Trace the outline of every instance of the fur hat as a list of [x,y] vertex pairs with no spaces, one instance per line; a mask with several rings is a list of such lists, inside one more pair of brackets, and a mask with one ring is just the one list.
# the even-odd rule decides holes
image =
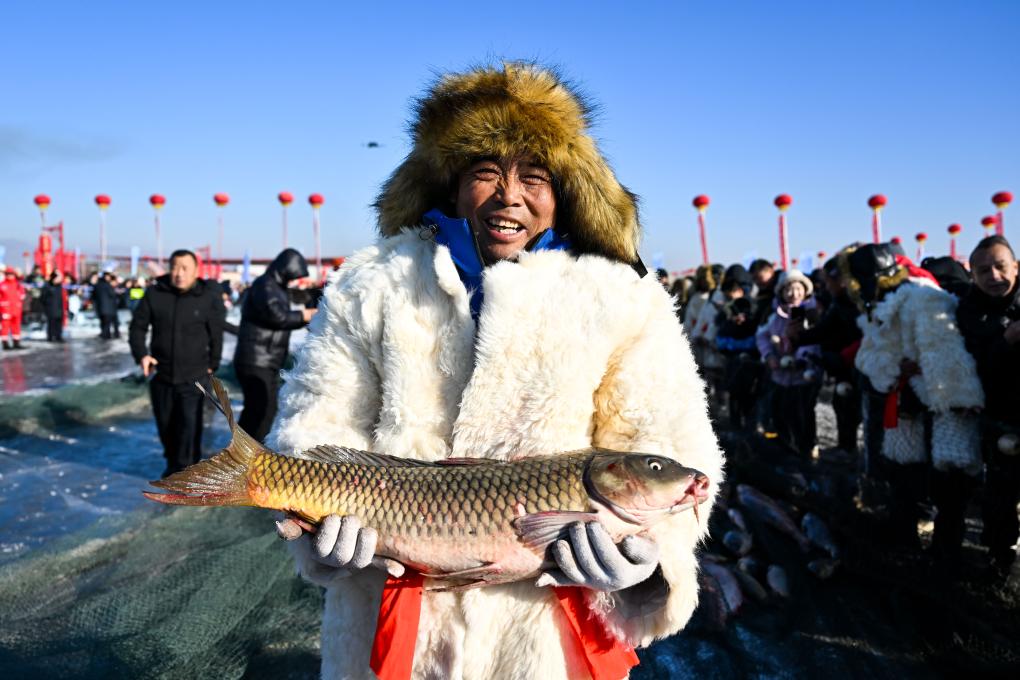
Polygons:
[[785,287],[793,283],[800,283],[805,289],[805,297],[810,297],[813,293],[813,285],[812,280],[798,270],[794,269],[790,269],[783,272],[780,276],[776,289],[776,294],[781,298]]
[[589,133],[593,110],[581,95],[554,72],[530,63],[508,62],[499,67],[484,67],[441,77],[417,103],[410,131],[414,147],[384,184],[374,204],[378,214],[378,229],[384,237],[394,235],[404,228],[420,225],[423,215],[431,209],[448,207],[459,174],[479,157],[507,158],[523,152],[531,153],[553,174],[557,200],[557,230],[569,236],[576,251],[601,254],[631,264],[637,260],[640,233],[636,196],[620,184]]
[[895,253],[888,243],[866,244],[856,247],[849,247],[840,253],[840,262],[844,283],[852,300],[861,308],[871,306],[883,292],[894,289],[909,278],[909,271],[897,263]]

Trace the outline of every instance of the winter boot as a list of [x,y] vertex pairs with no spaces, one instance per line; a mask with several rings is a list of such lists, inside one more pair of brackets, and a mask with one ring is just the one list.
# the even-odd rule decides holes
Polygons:
[[8,350],[12,349],[11,343],[6,340],[3,340],[2,344],[3,350]]
[[13,342],[13,349],[23,349],[20,339],[15,339]]

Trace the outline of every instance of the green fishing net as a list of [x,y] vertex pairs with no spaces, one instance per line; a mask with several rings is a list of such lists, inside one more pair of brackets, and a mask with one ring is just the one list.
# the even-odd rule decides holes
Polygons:
[[319,669],[318,637],[322,600],[319,590],[296,577],[291,559],[273,530],[272,515],[265,510],[226,508],[149,508],[123,516],[105,518],[84,532],[55,541],[53,545],[0,568],[0,678],[315,678]]

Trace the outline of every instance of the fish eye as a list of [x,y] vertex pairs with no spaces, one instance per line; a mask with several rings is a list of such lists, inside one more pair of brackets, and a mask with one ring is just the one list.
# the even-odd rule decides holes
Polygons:
[[659,461],[652,459],[648,459],[648,466],[651,470],[655,471],[659,471],[662,469],[662,465]]

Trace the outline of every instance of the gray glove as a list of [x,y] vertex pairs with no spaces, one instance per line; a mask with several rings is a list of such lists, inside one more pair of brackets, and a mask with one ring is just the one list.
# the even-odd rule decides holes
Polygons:
[[396,577],[404,574],[404,565],[394,560],[374,555],[378,536],[376,530],[362,526],[359,518],[353,515],[345,516],[329,515],[322,521],[315,535],[304,533],[299,525],[291,519],[284,519],[276,523],[278,536],[288,541],[297,541],[296,548],[308,559],[303,560],[308,566],[303,571],[305,578],[316,584],[327,588],[335,582],[371,565],[384,570]]
[[616,546],[606,530],[598,521],[585,524],[575,523],[568,528],[568,539],[557,540],[551,547],[551,553],[559,568],[544,572],[536,582],[536,586],[579,586],[601,591],[612,592],[623,590],[645,581],[654,573],[659,561],[659,550],[656,542],[637,536],[629,536]]

